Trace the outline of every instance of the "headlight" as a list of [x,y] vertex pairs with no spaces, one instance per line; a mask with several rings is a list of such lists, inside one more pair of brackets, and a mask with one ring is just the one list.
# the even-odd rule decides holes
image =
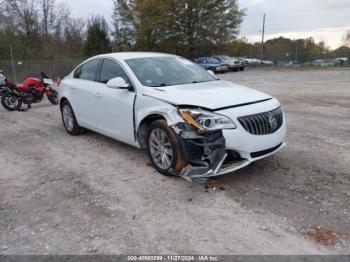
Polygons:
[[197,128],[203,131],[212,131],[224,129],[235,129],[236,127],[234,123],[228,118],[225,116],[218,114],[198,109],[179,109],[179,111],[181,115],[188,123]]

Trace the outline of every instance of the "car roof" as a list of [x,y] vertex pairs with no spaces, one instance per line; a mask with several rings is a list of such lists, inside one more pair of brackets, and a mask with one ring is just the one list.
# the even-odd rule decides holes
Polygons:
[[94,59],[99,58],[107,57],[114,58],[120,60],[124,60],[141,58],[156,57],[178,57],[175,55],[168,54],[164,53],[148,52],[120,52],[118,53],[111,53],[99,55],[91,58],[91,59],[96,58]]

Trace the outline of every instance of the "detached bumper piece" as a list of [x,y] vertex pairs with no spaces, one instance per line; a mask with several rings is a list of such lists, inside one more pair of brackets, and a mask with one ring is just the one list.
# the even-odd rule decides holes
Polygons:
[[250,163],[247,161],[242,161],[238,153],[232,152],[228,152],[225,148],[225,139],[221,131],[201,134],[193,132],[185,131],[180,133],[182,150],[189,163],[181,172],[180,176],[190,181],[214,177],[240,168]]
[[[188,163],[188,165],[181,171],[180,176],[190,181],[205,182],[208,178],[223,175],[240,169],[247,166],[253,162],[264,157],[271,155],[282,148],[284,145],[283,143],[271,148],[262,151],[250,153],[250,158],[242,158],[239,152],[231,149],[227,149],[226,144],[226,140],[223,134],[223,131],[202,132],[193,128],[193,127],[184,123],[180,123],[174,126],[174,129],[179,136],[181,149]],[[279,109],[274,111],[276,111],[278,116]]]

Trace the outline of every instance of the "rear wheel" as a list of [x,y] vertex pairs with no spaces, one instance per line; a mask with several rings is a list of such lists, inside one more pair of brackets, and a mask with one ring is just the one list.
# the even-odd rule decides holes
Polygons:
[[62,104],[61,109],[61,114],[63,123],[66,130],[70,135],[78,135],[82,134],[85,130],[85,129],[79,126],[77,121],[73,110],[70,104],[66,99]]
[[1,98],[1,103],[3,107],[9,111],[17,111],[21,108],[22,104],[22,100],[16,95],[11,92],[6,92],[8,93],[3,94]]
[[187,164],[187,162],[182,152],[181,153],[180,143],[179,139],[172,129],[168,127],[166,121],[162,120],[157,120],[150,126],[147,139],[148,149],[148,153],[151,161],[156,170],[165,176],[178,175]]
[[47,95],[48,100],[54,105],[57,105],[59,103],[58,96],[58,92],[56,90],[52,90],[50,95]]

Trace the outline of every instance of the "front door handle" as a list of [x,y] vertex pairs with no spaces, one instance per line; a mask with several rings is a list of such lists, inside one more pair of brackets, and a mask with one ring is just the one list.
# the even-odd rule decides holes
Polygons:
[[99,92],[95,94],[95,97],[101,99],[102,97],[101,92],[100,94]]

